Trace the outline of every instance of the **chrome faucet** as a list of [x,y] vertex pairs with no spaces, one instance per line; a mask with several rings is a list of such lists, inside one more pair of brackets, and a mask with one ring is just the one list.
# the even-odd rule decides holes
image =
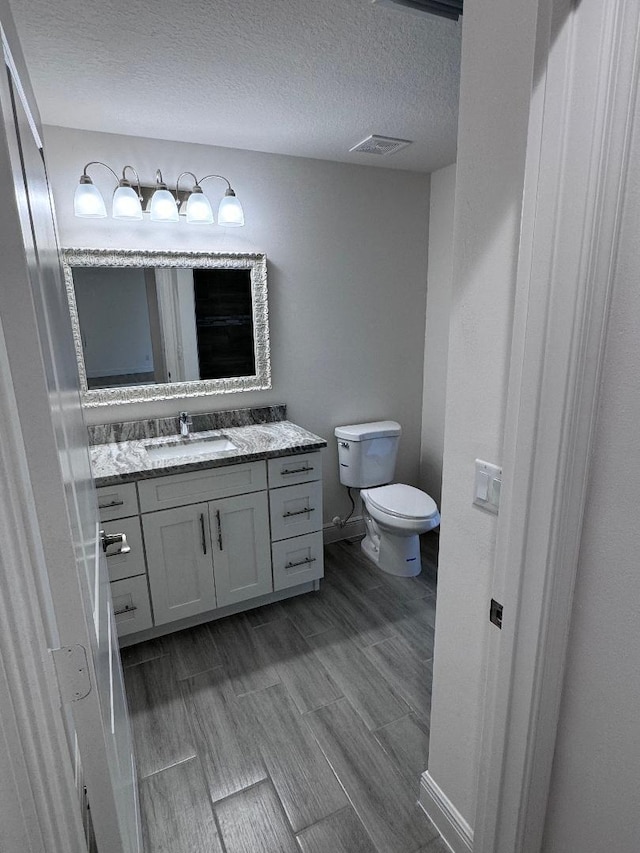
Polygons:
[[192,425],[192,420],[188,412],[184,411],[179,413],[179,425],[180,435],[184,437],[188,437],[190,433],[190,429]]

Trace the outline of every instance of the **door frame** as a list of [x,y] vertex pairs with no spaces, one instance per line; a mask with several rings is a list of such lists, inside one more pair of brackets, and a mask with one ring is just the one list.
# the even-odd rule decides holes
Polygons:
[[472,847],[476,853],[538,853],[542,845],[571,624],[574,587],[578,565],[592,441],[597,418],[598,395],[611,289],[615,273],[619,225],[629,164],[628,150],[638,87],[640,8],[634,0],[539,0],[536,54],[536,85],[532,94],[503,457],[503,482],[492,596],[505,606],[502,632],[491,626],[486,649],[487,672],[481,725],[479,790]]

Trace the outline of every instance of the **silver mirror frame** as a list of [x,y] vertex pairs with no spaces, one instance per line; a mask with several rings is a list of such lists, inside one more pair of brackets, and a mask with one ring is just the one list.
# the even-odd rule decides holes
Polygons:
[[[268,315],[266,255],[261,253],[219,253],[66,248],[62,250],[64,276],[71,320],[73,338],[80,380],[83,406],[90,408],[198,397],[246,391],[264,390],[272,388]],[[73,267],[145,268],[150,267],[250,269],[252,292],[256,374],[250,376],[148,385],[143,385],[89,390],[87,380],[73,278]]]

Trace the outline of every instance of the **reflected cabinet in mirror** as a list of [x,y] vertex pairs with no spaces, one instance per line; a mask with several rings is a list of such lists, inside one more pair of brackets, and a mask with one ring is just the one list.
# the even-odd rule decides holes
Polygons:
[[262,254],[238,254],[64,249],[62,258],[84,404],[90,407],[271,388],[268,320],[266,257]]

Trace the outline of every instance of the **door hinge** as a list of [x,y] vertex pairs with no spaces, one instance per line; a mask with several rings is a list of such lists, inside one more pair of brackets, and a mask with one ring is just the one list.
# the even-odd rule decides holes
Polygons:
[[75,645],[63,647],[51,650],[53,657],[61,696],[63,703],[75,702],[86,697],[91,692],[91,684],[86,649],[80,643]]
[[494,624],[500,629],[502,628],[503,614],[503,605],[499,603],[495,600],[491,598],[490,611],[490,621]]

